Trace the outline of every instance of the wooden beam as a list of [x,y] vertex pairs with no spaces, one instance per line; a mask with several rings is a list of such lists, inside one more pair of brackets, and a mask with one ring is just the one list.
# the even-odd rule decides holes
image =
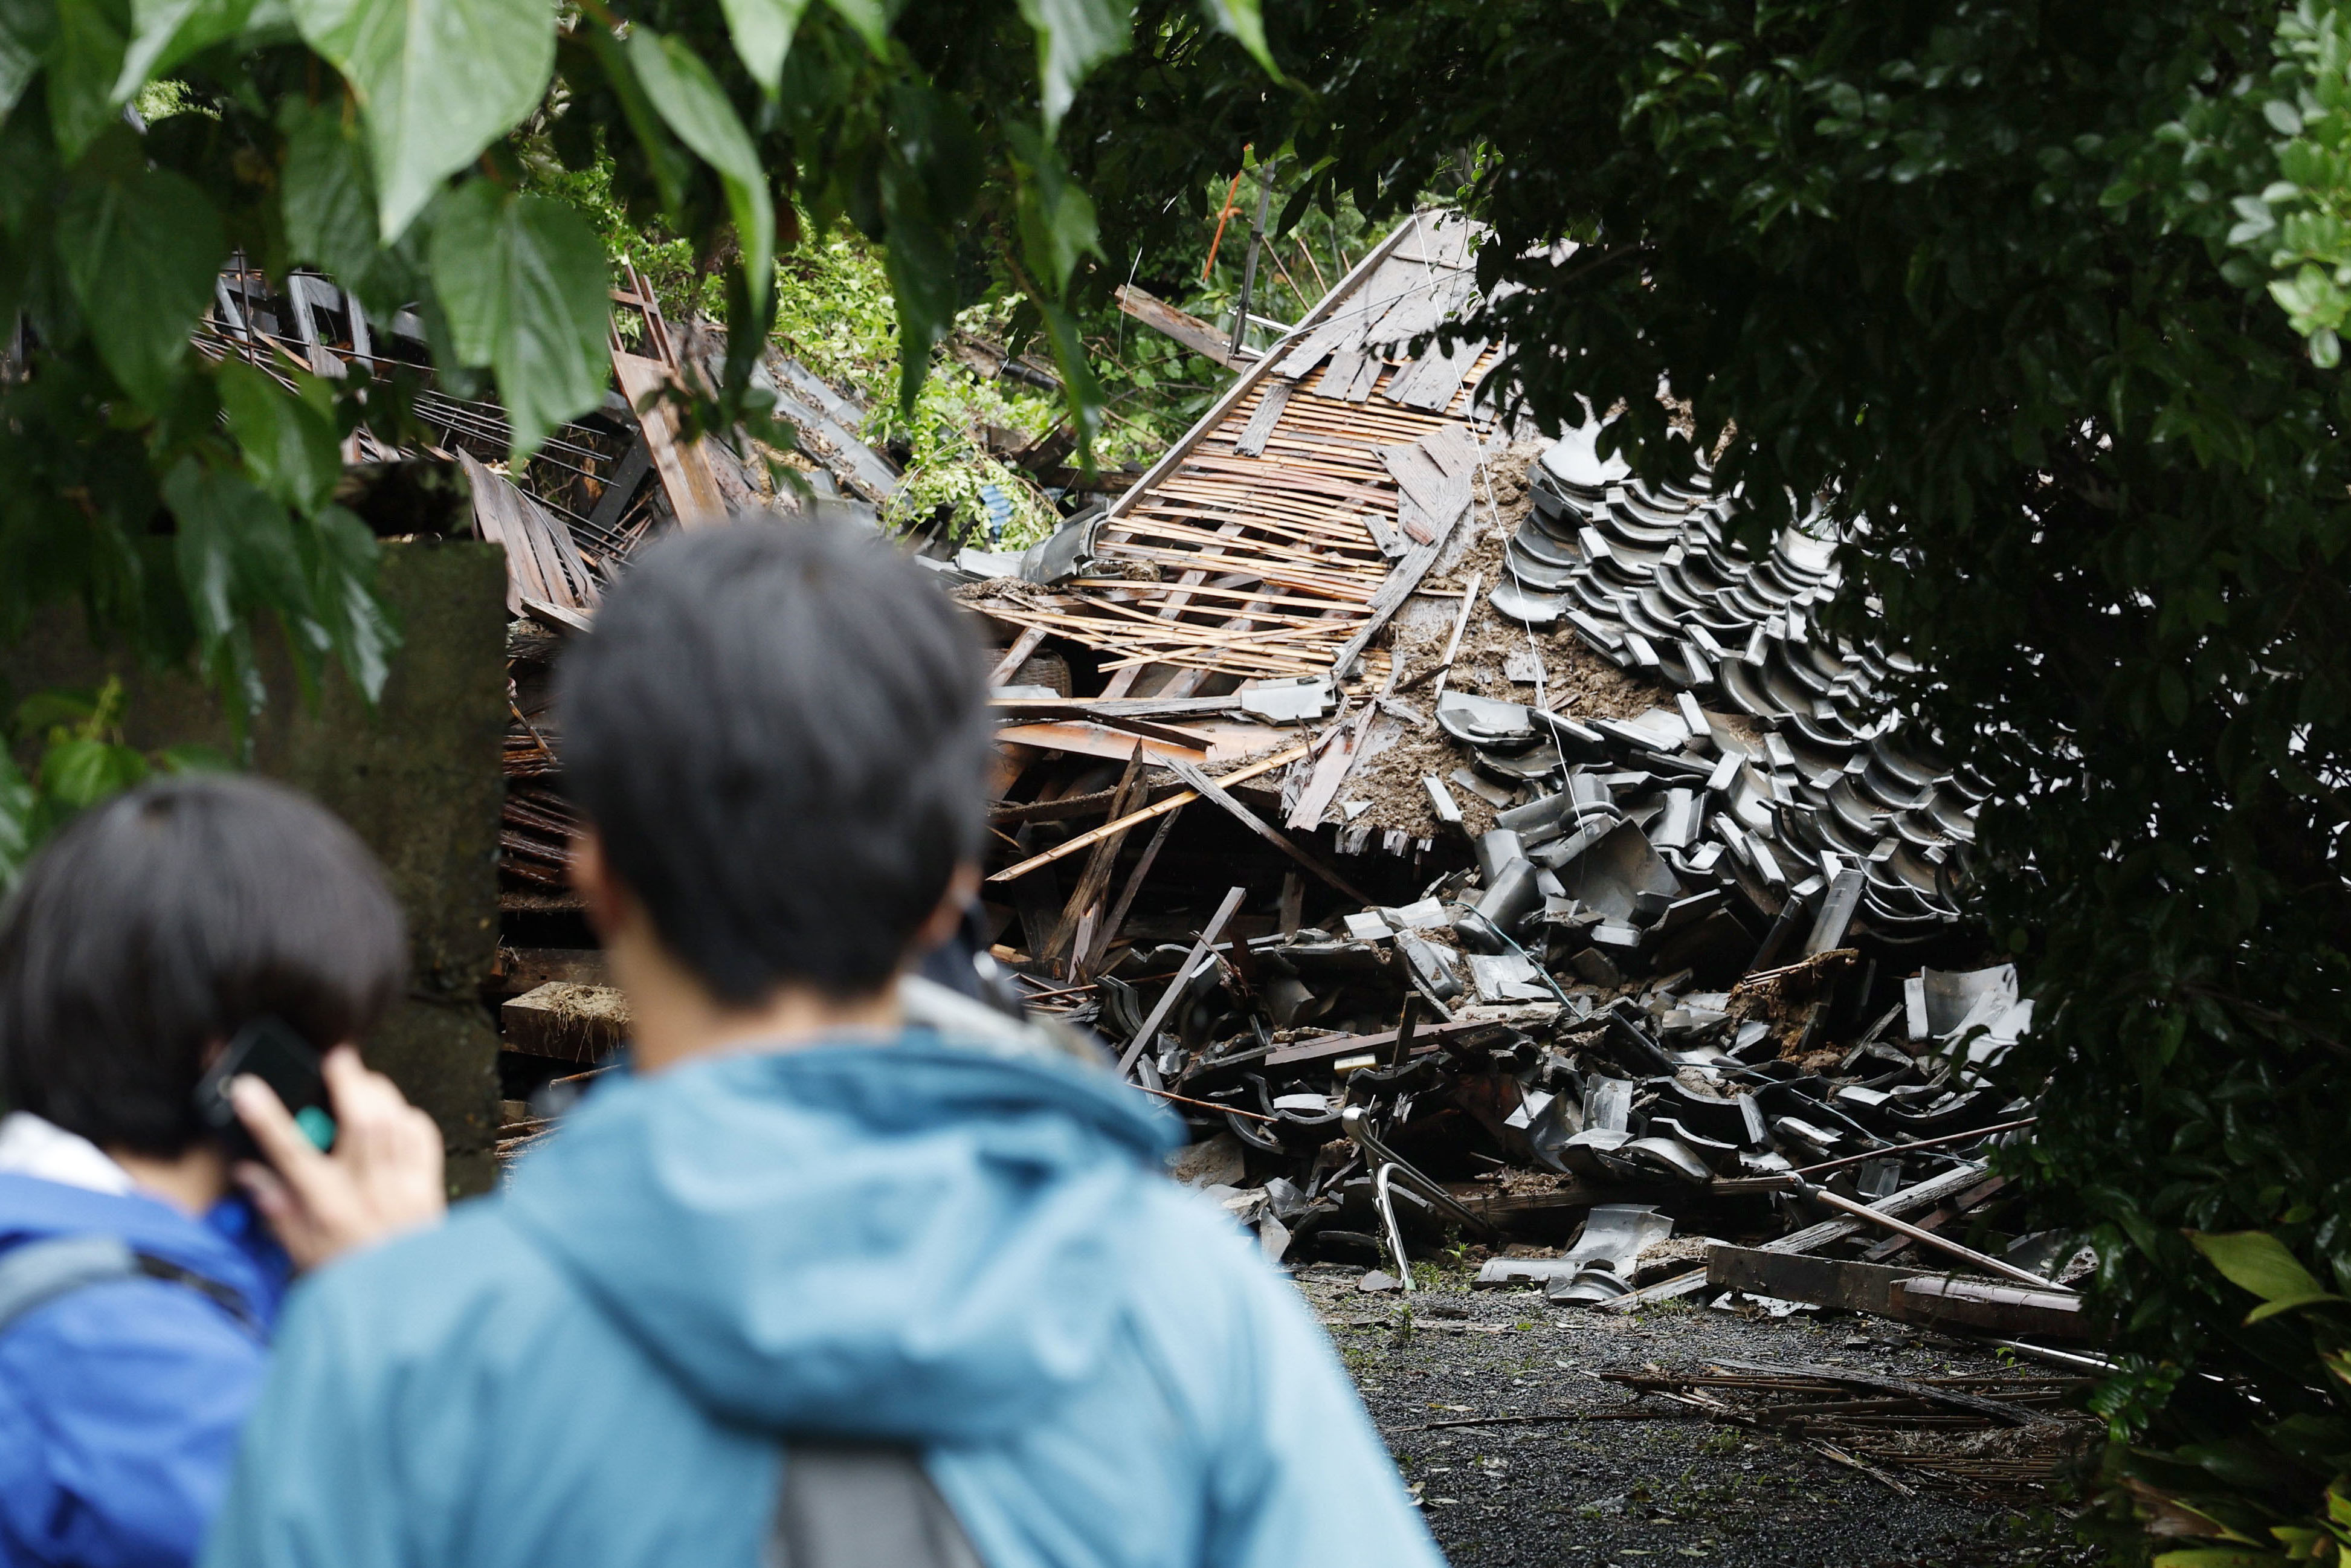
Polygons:
[[723,521],[728,512],[726,501],[699,444],[683,444],[676,409],[663,396],[673,383],[670,371],[660,362],[615,349],[611,356],[615,375],[626,401],[637,414],[655,468],[680,527],[691,528]]
[[1249,358],[1238,358],[1230,352],[1228,338],[1207,322],[1164,302],[1149,293],[1130,285],[1121,285],[1114,292],[1119,309],[1199,354],[1230,369],[1238,369],[1250,361]]
[[[1196,791],[1186,789],[990,875],[986,881],[996,883],[1011,882],[1044,865],[1088,848],[1113,833],[1125,831],[1144,820],[1175,811],[1200,798]],[[1217,782],[1228,788],[1271,771],[1306,754],[1308,744],[1300,743],[1220,778]],[[1010,732],[998,731],[999,739]]]
[[1245,826],[1340,893],[1364,905],[1374,902],[1324,862],[1250,811],[1217,781],[1208,778],[1194,767],[1169,757],[1165,764],[1189,788],[1232,816]]

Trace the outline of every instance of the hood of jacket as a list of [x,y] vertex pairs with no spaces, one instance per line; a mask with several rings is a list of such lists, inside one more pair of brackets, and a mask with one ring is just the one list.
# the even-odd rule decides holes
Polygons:
[[277,1315],[290,1271],[285,1255],[242,1197],[225,1199],[201,1220],[142,1193],[109,1193],[18,1173],[0,1173],[0,1256],[26,1242],[66,1237],[102,1236],[119,1239],[137,1252],[157,1258],[236,1293],[256,1321],[266,1326]]
[[974,1049],[915,1026],[890,1041],[731,1054],[604,1086],[515,1172],[506,1213],[716,1416],[763,1428],[933,1443],[977,1438],[1018,1424],[1088,1375],[1119,1328],[1134,1228],[1122,1221],[1142,1202],[1181,1125],[1107,1072],[1067,1060]]

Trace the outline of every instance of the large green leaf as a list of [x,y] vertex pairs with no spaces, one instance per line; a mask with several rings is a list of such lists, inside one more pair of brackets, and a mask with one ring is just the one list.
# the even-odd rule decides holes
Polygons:
[[534,110],[546,89],[554,62],[555,15],[548,0],[292,0],[304,39],[343,71],[360,104],[373,153],[381,235],[388,241],[401,235],[445,177],[465,166]]
[[682,220],[685,190],[693,172],[692,158],[672,135],[649,97],[632,60],[627,46],[604,29],[586,29],[586,41],[603,70],[652,175],[664,207],[674,222]]
[[1019,0],[1020,13],[1037,34],[1043,115],[1049,135],[1058,125],[1085,76],[1102,61],[1123,52],[1129,43],[1133,24],[1132,0]]
[[4,121],[38,70],[54,31],[56,7],[47,0],[0,0],[0,120]]
[[202,49],[235,37],[293,32],[293,16],[286,0],[133,0],[131,35],[110,97],[117,105],[129,100],[146,83]]
[[346,672],[371,703],[380,695],[392,656],[401,639],[375,590],[379,546],[364,521],[341,506],[329,505],[297,536],[309,580],[309,595],[316,618]]
[[295,96],[283,104],[278,120],[285,137],[285,155],[280,180],[280,208],[288,260],[317,266],[358,297],[371,315],[388,316],[422,293],[421,225],[389,245],[380,243],[373,181],[362,134],[332,100],[314,106]]
[[773,95],[778,87],[783,63],[809,0],[720,0],[737,54],[755,80]]
[[507,415],[517,461],[533,453],[554,424],[585,412],[601,400],[608,379],[609,277],[601,241],[572,208],[547,198],[514,195],[479,179],[462,187],[442,205],[429,248],[433,281],[450,324],[455,352],[465,364],[492,368]]
[[1236,39],[1268,73],[1280,77],[1280,73],[1272,57],[1265,36],[1260,0],[1201,0],[1202,11],[1217,28]]
[[1014,123],[1006,128],[1018,158],[1020,175],[1018,211],[1024,252],[1031,270],[1057,294],[1065,291],[1077,261],[1084,255],[1101,256],[1096,213],[1090,196],[1071,179],[1051,142],[1029,127]]
[[2226,1279],[2263,1300],[2247,1320],[2250,1323],[2304,1305],[2342,1299],[2327,1291],[2276,1238],[2261,1231],[2231,1233],[2189,1233],[2189,1239]]
[[168,170],[141,169],[119,179],[88,178],[70,185],[57,214],[56,248],[100,357],[121,385],[150,411],[162,406],[187,347],[187,339],[212,292],[216,271],[227,250],[220,216],[202,190],[185,177]]
[[118,115],[120,106],[111,90],[120,72],[126,40],[104,6],[89,0],[68,0],[57,7],[57,28],[47,48],[48,101],[53,131],[62,160],[70,164]]
[[[193,457],[184,457],[163,480],[161,490],[178,524],[173,542],[181,586],[195,626],[203,662],[216,679],[244,685],[249,700],[258,693],[251,672],[247,615],[274,610],[291,630],[309,624],[311,609],[307,580],[288,511],[233,470],[206,470]],[[298,655],[308,650],[308,639],[290,637]]]
[[763,307],[773,280],[774,214],[766,175],[752,139],[706,64],[683,41],[640,27],[630,39],[629,55],[648,98],[677,137],[719,172],[743,249],[745,275],[756,306]]
[[827,0],[830,8],[860,35],[876,57],[883,54],[886,48],[891,10],[882,0]]
[[309,396],[291,394],[268,375],[237,359],[224,361],[218,371],[218,390],[230,431],[246,455],[247,469],[273,498],[305,514],[314,514],[328,503],[341,469],[340,448],[330,413],[319,404],[329,402],[329,394],[319,377],[300,377]]

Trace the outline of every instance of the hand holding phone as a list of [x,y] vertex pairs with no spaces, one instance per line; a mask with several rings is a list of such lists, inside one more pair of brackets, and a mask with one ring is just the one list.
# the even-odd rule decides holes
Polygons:
[[[238,1163],[235,1174],[298,1267],[308,1270],[344,1253],[437,1221],[447,1208],[442,1141],[434,1121],[409,1103],[389,1079],[364,1067],[354,1049],[339,1045],[317,1065],[322,1093],[308,1105],[291,1109],[270,1080],[251,1071],[227,1081],[227,1097],[261,1158]],[[304,1126],[304,1108],[332,1118],[326,1128],[333,1152],[325,1152],[317,1141],[318,1115]]]

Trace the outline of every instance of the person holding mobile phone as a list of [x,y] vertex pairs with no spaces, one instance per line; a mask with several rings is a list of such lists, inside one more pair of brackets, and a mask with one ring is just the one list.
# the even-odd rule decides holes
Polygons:
[[89,810],[39,853],[0,913],[0,1563],[100,1568],[180,1564],[192,1559],[220,1500],[290,1273],[439,1217],[445,1204],[438,1131],[352,1050],[402,993],[406,970],[402,920],[373,860],[345,825],[295,792],[246,778],[201,777],[157,781]]

